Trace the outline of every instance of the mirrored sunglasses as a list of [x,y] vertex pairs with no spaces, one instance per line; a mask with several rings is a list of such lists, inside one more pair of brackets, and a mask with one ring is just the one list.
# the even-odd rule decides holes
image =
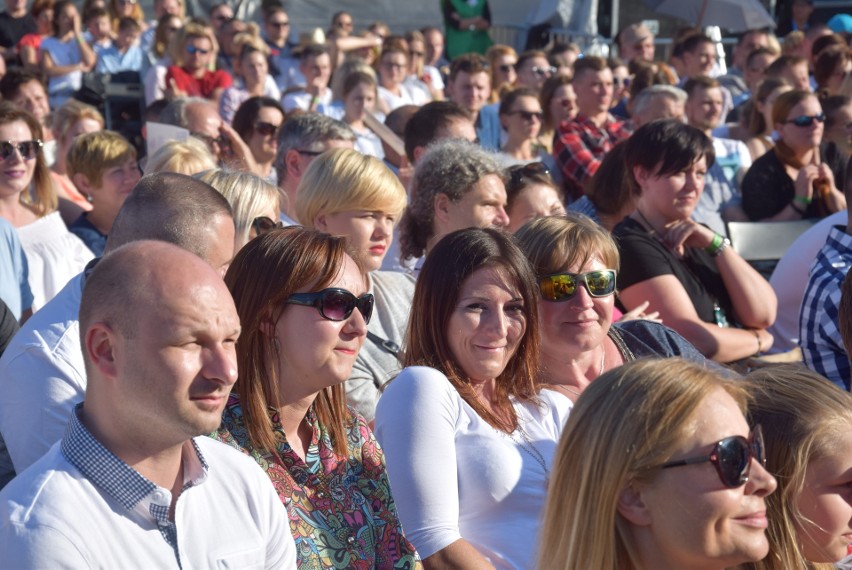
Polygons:
[[187,45],[186,48],[187,53],[191,55],[199,54],[204,55],[208,54],[212,50],[200,48],[193,45]]
[[785,121],[785,123],[794,125],[798,127],[809,127],[816,121],[823,124],[826,118],[824,114],[819,114],[817,115],[805,115],[799,116],[789,120]]
[[762,465],[766,466],[765,450],[761,426],[757,425],[752,431],[748,439],[742,436],[733,436],[725,438],[716,443],[710,455],[689,458],[667,462],[659,466],[663,469],[687,465],[709,462],[713,464],[722,483],[729,488],[736,488],[746,483],[749,478],[752,457]]
[[0,160],[6,160],[10,158],[16,150],[24,160],[30,160],[36,157],[43,146],[42,140],[31,140],[29,141],[18,141],[20,142],[4,141],[0,142]]
[[286,303],[317,308],[322,317],[331,321],[343,321],[350,317],[355,308],[357,307],[367,324],[370,320],[374,305],[374,298],[372,294],[367,293],[359,297],[344,289],[336,288],[328,288],[318,292],[293,294],[287,298]]
[[564,273],[557,273],[544,276],[539,279],[539,286],[542,297],[547,301],[560,302],[567,301],[574,297],[578,290],[580,285],[584,285],[590,296],[595,297],[603,297],[613,294],[616,288],[616,271],[611,269],[605,269],[580,274]]

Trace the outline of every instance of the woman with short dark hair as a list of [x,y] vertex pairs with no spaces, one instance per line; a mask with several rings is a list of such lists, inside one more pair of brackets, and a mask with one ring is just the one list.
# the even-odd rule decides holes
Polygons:
[[777,308],[776,296],[766,280],[733,250],[727,238],[692,220],[691,216],[704,189],[704,178],[715,157],[712,141],[699,130],[675,120],[654,121],[638,129],[626,142],[625,163],[636,197],[636,210],[613,230],[621,254],[620,299],[625,308],[632,309],[646,301],[650,302],[649,310],[658,312],[663,322],[686,338],[705,356],[723,362],[738,360],[767,350],[773,342],[773,336],[765,330],[774,322]]

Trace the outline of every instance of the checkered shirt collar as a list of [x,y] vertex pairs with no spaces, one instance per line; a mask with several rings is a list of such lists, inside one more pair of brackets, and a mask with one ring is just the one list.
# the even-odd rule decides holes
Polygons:
[[[90,433],[80,420],[79,415],[83,407],[83,402],[76,406],[70,419],[61,443],[61,451],[68,461],[76,467],[95,485],[112,497],[128,510],[132,509],[158,487],[133,469],[105,447]],[[208,469],[208,465],[195,441],[191,440],[194,449],[205,473]]]

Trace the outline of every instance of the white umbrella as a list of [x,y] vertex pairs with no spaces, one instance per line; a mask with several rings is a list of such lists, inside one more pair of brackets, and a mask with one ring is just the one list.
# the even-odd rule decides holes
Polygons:
[[698,27],[715,26],[734,32],[741,32],[752,29],[774,27],[775,23],[763,5],[757,0],[644,0],[645,4],[658,13],[672,16],[693,24]]

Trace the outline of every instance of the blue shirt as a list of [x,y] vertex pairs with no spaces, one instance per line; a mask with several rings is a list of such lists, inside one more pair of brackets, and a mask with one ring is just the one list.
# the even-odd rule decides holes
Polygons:
[[850,387],[850,362],[838,329],[839,307],[842,283],[852,263],[852,236],[847,235],[843,226],[834,226],[830,231],[825,244],[818,254],[810,269],[808,282],[801,307],[799,323],[799,340],[805,364],[811,369],[829,379],[843,389],[848,391]]
[[69,227],[69,231],[81,239],[88,248],[93,252],[97,258],[103,255],[108,236],[100,232],[87,218],[87,213],[83,212]]
[[20,319],[22,312],[32,307],[33,295],[28,282],[28,267],[27,260],[22,248],[19,237],[15,229],[7,220],[0,218],[0,298],[5,302],[16,318]]
[[480,111],[475,126],[476,133],[481,147],[488,150],[500,151],[501,145],[500,138],[501,132],[501,128],[498,111],[499,104],[484,106]]
[[96,45],[94,49],[97,55],[97,64],[95,70],[98,73],[118,73],[124,71],[132,71],[141,72],[143,66],[144,54],[141,48],[137,45],[132,45],[122,54],[116,46],[113,44],[108,47],[100,47]]

